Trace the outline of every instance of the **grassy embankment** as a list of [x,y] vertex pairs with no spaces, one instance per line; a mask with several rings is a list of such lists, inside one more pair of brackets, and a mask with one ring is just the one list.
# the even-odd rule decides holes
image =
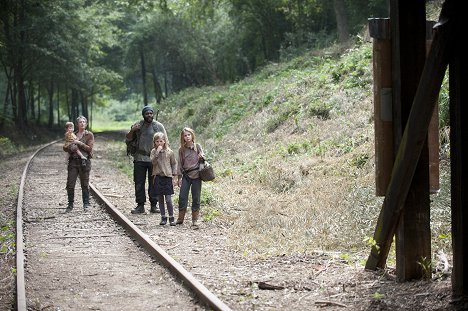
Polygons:
[[[159,120],[165,124],[174,150],[178,148],[178,134],[185,125],[194,128],[203,147],[215,166],[218,177],[214,183],[204,183],[203,211],[205,220],[230,223],[231,246],[248,256],[267,256],[298,253],[329,252],[349,261],[363,264],[367,258],[382,199],[374,196],[374,143],[372,89],[372,51],[370,42],[360,42],[349,50],[341,51],[336,47],[307,54],[289,61],[271,65],[241,81],[230,85],[189,89],[170,97],[161,109]],[[450,252],[449,201],[447,167],[442,163],[442,189],[439,195],[432,197],[433,251]],[[120,166],[129,172],[128,161],[120,161]],[[389,259],[390,265],[394,260],[394,254]],[[115,147],[121,148],[123,154],[123,143]],[[140,117],[136,111],[135,120]]]

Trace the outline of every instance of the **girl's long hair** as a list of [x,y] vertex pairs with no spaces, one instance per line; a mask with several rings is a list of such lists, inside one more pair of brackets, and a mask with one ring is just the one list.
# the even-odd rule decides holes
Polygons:
[[169,144],[168,144],[166,136],[161,132],[156,132],[153,137],[153,147],[155,142],[155,141],[159,139],[163,140],[165,143],[163,147],[163,149],[167,150],[171,150]]
[[185,147],[184,132],[188,132],[191,133],[192,137],[192,141],[194,145],[195,146],[196,146],[195,139],[195,134],[194,130],[188,127],[184,127],[181,132],[180,137],[180,144],[181,148]]

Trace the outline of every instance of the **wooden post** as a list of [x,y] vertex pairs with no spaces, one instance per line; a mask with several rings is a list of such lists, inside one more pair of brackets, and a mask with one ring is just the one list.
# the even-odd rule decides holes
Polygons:
[[[451,194],[452,228],[453,261],[452,282],[452,290],[454,298],[468,298],[468,292],[468,184],[466,181],[468,177],[468,105],[468,75],[467,48],[464,46],[467,39],[467,31],[461,31],[453,47],[453,55],[450,62],[449,82],[450,102],[450,143],[451,165]],[[461,7],[462,3],[452,2],[452,4],[459,6],[452,9],[450,22],[454,22],[454,29],[463,29],[466,25],[466,21],[462,21],[465,17],[462,18],[463,11]]]
[[[375,245],[372,249],[366,264],[366,269],[374,270],[385,266],[386,261],[393,238],[403,210],[413,208],[406,203],[410,188],[423,147],[427,138],[427,133],[434,106],[436,102],[448,62],[448,56],[450,45],[453,40],[450,36],[454,30],[450,27],[450,23],[445,24],[441,21],[435,31],[433,42],[421,76],[401,141],[395,161],[390,182],[379,217],[374,234]],[[410,273],[402,273],[406,277],[410,277]],[[444,7],[450,1],[446,0]],[[414,261],[408,263],[414,265]],[[427,164],[424,169],[428,170]]]
[[[403,281],[431,276],[431,245],[430,222],[429,177],[429,167],[427,137],[427,127],[426,133],[405,203],[405,207],[400,218],[396,232],[396,272],[398,281]],[[395,123],[395,132],[399,132],[403,128],[410,125],[408,120],[425,62],[426,48],[426,32],[425,1],[416,1],[394,0],[392,6],[392,26],[393,58],[398,60],[393,71],[393,82],[400,81],[399,87],[394,89],[394,93],[400,93],[399,102],[394,102],[395,106],[401,106],[401,124]],[[393,16],[399,17],[393,21]]]
[[374,103],[375,161],[375,184],[377,196],[384,196],[389,182],[394,160],[392,113],[392,98],[391,51],[390,18],[371,18],[369,21],[369,33],[373,40],[373,53]]
[[[438,106],[436,103],[434,110],[429,126],[428,135],[429,161],[429,177],[430,193],[434,194],[438,193],[440,189],[439,176],[439,150],[440,146],[439,139],[439,113]],[[432,29],[436,23],[433,21],[426,21],[426,54],[428,54],[431,46],[432,40]]]

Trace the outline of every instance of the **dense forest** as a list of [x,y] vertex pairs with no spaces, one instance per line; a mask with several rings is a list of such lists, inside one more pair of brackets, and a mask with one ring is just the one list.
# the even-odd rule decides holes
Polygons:
[[333,42],[347,43],[367,24],[367,17],[388,17],[388,4],[386,0],[190,0],[76,0],[72,1],[54,0],[2,0],[0,6],[0,58],[2,70],[0,77],[0,128],[24,129],[29,125],[55,127],[82,114],[89,117],[93,107],[108,107],[110,99],[122,101],[132,98],[143,105],[156,102],[164,105],[163,100],[173,93],[192,86],[218,85],[240,80],[267,64],[291,58],[307,50],[322,47]]

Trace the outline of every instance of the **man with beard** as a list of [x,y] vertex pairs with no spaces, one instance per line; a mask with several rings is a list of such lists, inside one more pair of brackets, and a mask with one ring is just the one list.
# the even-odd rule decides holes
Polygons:
[[[157,202],[157,197],[152,197],[150,193],[153,181],[151,177],[152,171],[152,163],[150,157],[150,153],[153,146],[153,135],[157,132],[163,132],[166,138],[168,136],[164,127],[160,122],[153,120],[154,114],[153,108],[149,106],[145,106],[142,110],[143,119],[133,124],[130,130],[126,135],[127,142],[137,139],[137,146],[135,154],[131,155],[133,156],[134,169],[133,173],[135,188],[135,197],[137,205],[135,209],[131,210],[131,214],[143,214],[145,211],[144,207],[146,200],[146,193],[148,193],[149,200],[151,204],[150,212],[154,213],[158,213],[159,211],[156,206]],[[148,187],[146,192],[145,189],[146,180],[148,180]]]

